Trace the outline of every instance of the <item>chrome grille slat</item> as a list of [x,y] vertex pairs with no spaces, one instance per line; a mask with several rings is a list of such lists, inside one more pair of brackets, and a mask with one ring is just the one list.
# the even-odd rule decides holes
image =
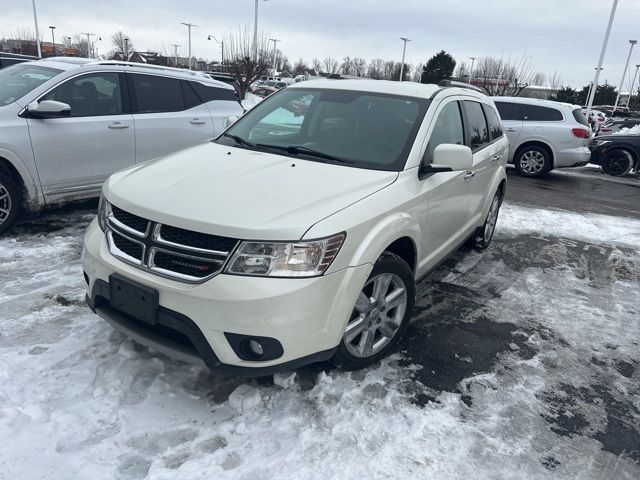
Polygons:
[[[114,256],[136,267],[161,276],[188,283],[199,283],[207,280],[220,273],[239,241],[234,239],[181,229],[157,223],[129,213],[113,206],[108,212],[107,237],[110,252]],[[182,239],[192,244],[184,244],[167,240],[162,237],[162,231],[165,226],[175,239]],[[228,247],[223,250],[200,248],[204,245]],[[135,246],[141,247],[138,251]]]

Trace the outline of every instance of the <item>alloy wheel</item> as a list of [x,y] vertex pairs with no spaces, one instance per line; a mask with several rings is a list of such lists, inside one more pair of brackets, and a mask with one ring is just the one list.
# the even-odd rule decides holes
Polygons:
[[542,153],[536,150],[531,150],[523,153],[520,158],[519,162],[521,169],[525,172],[529,174],[535,175],[539,173],[544,169],[545,165],[545,159]]
[[487,245],[492,238],[495,228],[497,221],[499,209],[499,198],[496,194],[493,199],[484,227],[483,239]]
[[370,357],[381,351],[395,336],[403,320],[407,308],[408,298],[405,284],[398,275],[391,273],[383,273],[370,279],[365,285],[358,297],[350,320],[347,325],[344,337],[344,343],[349,353],[354,356],[360,358]]
[[0,183],[0,225],[4,223],[9,217],[11,213],[12,207],[11,197],[8,190],[6,186]]

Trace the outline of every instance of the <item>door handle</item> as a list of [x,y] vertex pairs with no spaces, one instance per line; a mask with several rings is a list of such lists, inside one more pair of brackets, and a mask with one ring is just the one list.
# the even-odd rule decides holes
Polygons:
[[124,129],[129,128],[130,125],[121,123],[119,122],[115,122],[107,126],[110,129]]
[[495,162],[500,160],[502,156],[503,155],[498,154],[491,157],[491,159],[494,163]]
[[205,120],[201,120],[198,118],[194,118],[190,120],[190,123],[194,125],[198,125],[205,124],[206,122]]
[[516,132],[516,129],[509,127],[504,129],[506,130],[504,131],[509,132]]
[[476,174],[476,172],[474,171],[467,171],[467,172],[464,176],[465,180],[473,178]]

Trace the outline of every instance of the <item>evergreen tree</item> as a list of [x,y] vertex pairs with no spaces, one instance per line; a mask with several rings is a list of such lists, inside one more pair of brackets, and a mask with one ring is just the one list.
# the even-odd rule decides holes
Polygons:
[[421,77],[421,83],[437,83],[452,76],[456,63],[453,57],[445,51],[443,50],[437,54],[430,58],[424,67]]

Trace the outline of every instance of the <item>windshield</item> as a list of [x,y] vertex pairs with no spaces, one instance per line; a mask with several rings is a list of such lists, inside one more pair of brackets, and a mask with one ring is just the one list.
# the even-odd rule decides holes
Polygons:
[[17,64],[0,70],[0,106],[5,106],[17,100],[35,88],[62,72],[61,70],[29,63],[30,64]]
[[281,154],[317,161],[342,163],[361,168],[394,171],[402,170],[416,134],[429,104],[427,99],[348,90],[295,88],[284,90],[269,97],[251,110],[215,141],[222,144],[267,151],[272,148]]

